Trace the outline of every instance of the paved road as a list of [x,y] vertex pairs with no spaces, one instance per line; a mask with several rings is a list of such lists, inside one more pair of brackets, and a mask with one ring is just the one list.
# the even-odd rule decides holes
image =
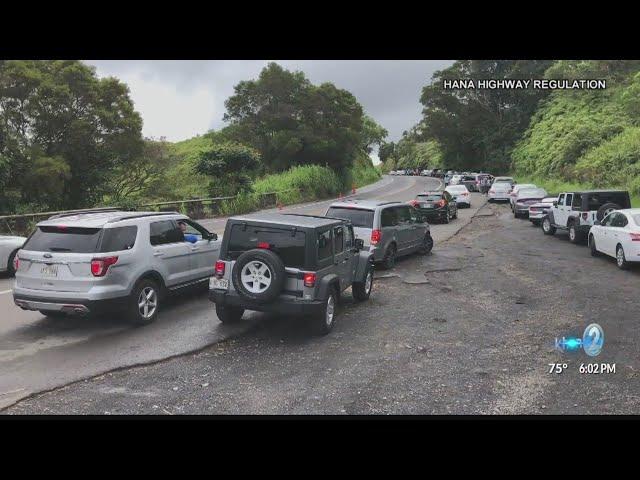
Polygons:
[[[33,393],[55,388],[73,381],[118,368],[159,360],[190,351],[242,334],[262,319],[261,313],[249,314],[247,320],[236,326],[223,326],[217,319],[213,306],[202,292],[175,299],[167,305],[154,324],[137,329],[118,318],[89,319],[85,318],[49,319],[36,312],[23,311],[14,306],[11,291],[13,279],[0,278],[0,308],[2,319],[0,323],[0,409]],[[438,180],[421,177],[386,177],[380,181],[356,192],[355,198],[381,198],[391,200],[408,200],[426,188],[436,188],[442,186]],[[460,218],[447,225],[433,225],[433,233],[436,244],[454,233],[474,213],[475,209],[460,210]],[[332,200],[287,207],[284,212],[297,212],[322,215]],[[207,227],[219,233],[223,232],[226,219],[202,221]],[[480,197],[474,206],[479,206]]]
[[[432,255],[401,260],[392,271],[377,280],[370,301],[355,305],[347,295],[335,330],[327,337],[312,337],[300,320],[268,317],[243,335],[190,354],[151,365],[114,372],[26,400],[8,409],[5,413],[53,413],[264,414],[330,413],[337,414],[586,414],[603,413],[636,414],[640,411],[640,333],[637,324],[640,301],[637,291],[640,269],[625,272],[617,269],[612,260],[590,257],[586,247],[571,245],[564,234],[548,237],[525,221],[514,219],[507,206],[486,205],[458,234],[438,244]],[[591,360],[582,353],[561,354],[552,349],[555,336],[581,334],[587,324],[596,321],[605,329],[605,348],[595,362],[616,364],[616,374],[580,375],[578,366]],[[568,363],[563,375],[548,374],[549,362]]]

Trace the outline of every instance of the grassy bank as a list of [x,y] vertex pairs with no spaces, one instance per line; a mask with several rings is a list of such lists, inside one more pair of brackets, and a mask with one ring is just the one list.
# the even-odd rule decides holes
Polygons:
[[[620,189],[624,190],[629,188],[625,186],[615,185],[609,185],[606,187],[598,186],[588,182],[567,181],[531,176],[514,175],[514,177],[518,183],[522,184],[529,183],[534,184],[545,189],[549,194],[557,194],[561,192],[609,188]],[[640,208],[640,194],[634,194],[630,191],[632,207],[636,208]]]

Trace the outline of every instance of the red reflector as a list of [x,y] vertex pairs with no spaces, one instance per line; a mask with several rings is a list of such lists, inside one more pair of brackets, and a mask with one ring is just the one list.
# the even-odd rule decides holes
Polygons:
[[640,241],[640,234],[636,233],[630,233],[631,240],[634,241]]
[[217,260],[215,264],[215,274],[218,278],[222,278],[224,276],[225,272],[226,265],[224,261]]
[[17,255],[14,257],[13,264],[14,271],[17,271],[19,267],[19,259]]
[[436,204],[437,206],[442,207],[446,205],[446,201],[444,200],[439,200]]
[[118,256],[111,256],[113,257],[94,258],[91,262],[91,272],[93,276],[97,277],[101,277],[105,275],[111,265],[115,264],[118,260]]
[[258,242],[257,247],[257,248],[264,249],[268,249],[270,248],[270,244],[267,242]]
[[378,243],[381,239],[381,231],[377,229],[373,229],[375,230],[372,230],[371,237],[370,241],[372,245],[374,245]]
[[64,225],[60,225],[56,227],[59,229],[57,230],[66,230],[68,227]]
[[415,207],[420,203],[416,200],[413,200],[409,203]]
[[307,287],[314,287],[316,280],[316,274],[314,273],[305,273],[304,276],[304,286]]

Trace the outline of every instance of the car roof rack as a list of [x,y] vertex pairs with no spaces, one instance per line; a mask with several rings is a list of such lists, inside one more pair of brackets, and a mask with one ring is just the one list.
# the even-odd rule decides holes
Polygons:
[[114,207],[103,207],[105,208],[86,209],[82,210],[66,211],[61,213],[55,214],[49,217],[48,220],[67,217],[76,215],[81,214],[86,214],[110,212],[124,211],[120,208]]
[[137,214],[131,215],[127,215],[110,219],[105,223],[114,223],[125,220],[141,218],[154,216],[177,215],[182,215],[180,212],[173,211],[169,212],[148,212]]

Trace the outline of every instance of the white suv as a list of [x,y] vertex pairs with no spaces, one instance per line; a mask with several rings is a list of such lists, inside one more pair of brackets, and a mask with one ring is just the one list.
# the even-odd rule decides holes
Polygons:
[[54,216],[37,224],[36,228],[17,255],[16,280],[13,295],[15,304],[26,310],[37,310],[49,316],[123,311],[130,320],[139,324],[151,323],[156,317],[162,300],[166,293],[201,284],[205,286],[213,273],[220,246],[217,236],[184,215],[177,213],[103,211]]

